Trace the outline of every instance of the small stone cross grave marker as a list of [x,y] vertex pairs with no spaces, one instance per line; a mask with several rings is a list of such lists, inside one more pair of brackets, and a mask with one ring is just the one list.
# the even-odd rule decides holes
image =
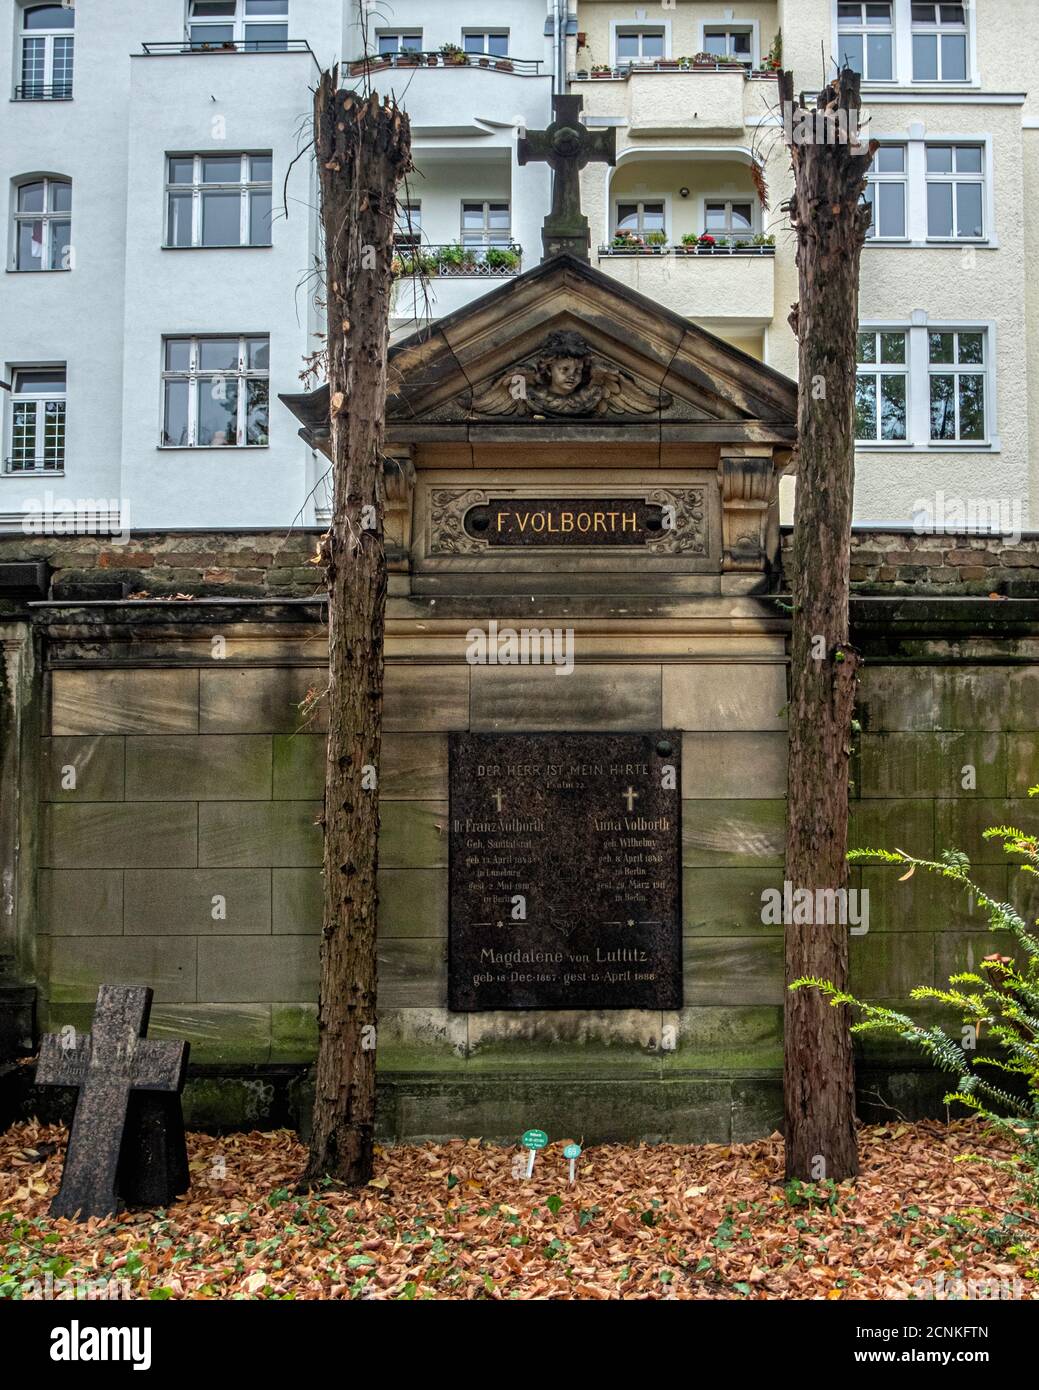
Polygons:
[[42,1038],[36,1084],[78,1087],[79,1093],[68,1142],[60,1190],[50,1208],[52,1216],[88,1218],[109,1215],[121,1206],[163,1206],[188,1188],[189,1180],[180,1097],[186,1072],[189,1043],[146,1038],[153,991],[149,988],[102,985],[98,992],[91,1034],[77,1034],[70,1030]]

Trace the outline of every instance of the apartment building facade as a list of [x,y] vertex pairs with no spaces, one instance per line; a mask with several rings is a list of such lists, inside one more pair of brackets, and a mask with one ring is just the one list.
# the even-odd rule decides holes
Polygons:
[[590,165],[581,178],[595,266],[787,374],[796,374],[796,344],[786,318],[798,292],[792,240],[782,209],[790,179],[773,69],[781,57],[803,91],[817,90],[838,56],[862,71],[869,134],[882,141],[868,190],[875,216],[862,266],[856,519],[862,522],[982,523],[998,517],[1027,525],[1027,497],[1039,487],[1030,441],[1038,440],[1039,293],[1029,272],[1039,238],[1031,196],[1039,186],[1039,100],[1029,87],[1039,48],[1039,16],[1030,0],[917,5],[909,0],[763,0],[737,5],[684,0],[643,7],[606,0],[502,0],[491,13],[467,0],[447,0],[434,10],[413,0],[369,6],[341,0],[79,0],[79,4],[5,0],[0,8],[0,66],[12,84],[0,144],[9,243],[0,319],[3,418],[0,529],[73,526],[81,512],[110,527],[313,525],[328,513],[327,467],[301,440],[277,393],[294,391],[321,326],[314,295],[318,232],[314,171],[305,147],[311,90],[320,67],[342,58],[345,80],[392,92],[411,115],[416,167],[401,198],[392,330],[399,337],[468,303],[537,263],[551,177],[543,164],[518,165],[517,132],[549,123],[554,90],[581,94],[588,126],[617,128],[616,166]]

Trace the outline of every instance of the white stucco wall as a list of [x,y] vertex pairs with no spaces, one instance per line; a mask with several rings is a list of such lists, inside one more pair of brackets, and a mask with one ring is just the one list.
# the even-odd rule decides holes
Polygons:
[[[134,525],[272,525],[313,519],[308,495],[321,471],[280,404],[271,406],[271,447],[258,451],[159,450],[160,352],[164,333],[270,333],[272,395],[297,389],[302,357],[315,347],[321,316],[301,281],[313,264],[317,227],[313,172],[302,159],[289,178],[290,217],[276,220],[271,249],[162,251],[164,157],[169,150],[273,150],[275,202],[307,119],[317,66],[307,54],[140,56],[141,43],[182,39],[186,0],[108,0],[79,8],[73,102],[5,102],[0,131],[0,190],[9,238],[13,179],[44,172],[72,178],[73,271],[0,278],[0,366],[5,382],[20,364],[67,362],[69,401],[66,477],[0,477],[0,526],[35,497],[128,499]],[[1032,88],[1039,55],[1039,12],[1033,0],[976,0],[971,81],[963,88],[865,87],[873,133],[914,140],[945,137],[983,141],[992,159],[993,238],[967,256],[959,246],[867,247],[862,263],[862,319],[872,323],[985,325],[995,354],[995,442],[987,448],[862,450],[858,470],[858,519],[907,521],[914,500],[928,492],[1021,497],[1039,488],[1039,292],[1031,269],[1039,255],[1039,92]],[[699,229],[704,194],[742,192],[750,151],[763,159],[772,204],[761,225],[777,239],[776,259],[735,279],[739,266],[620,263],[604,268],[675,309],[758,349],[780,371],[796,372],[796,345],[786,319],[798,292],[793,243],[780,208],[789,188],[788,160],[768,106],[775,84],[707,73],[643,75],[624,81],[575,83],[591,123],[617,125],[619,167],[589,166],[581,178],[594,249],[610,235],[612,202],[619,193],[668,195],[673,235]],[[422,201],[424,238],[432,243],[456,241],[463,198],[508,198],[525,269],[537,263],[551,182],[545,165],[517,165],[516,130],[543,127],[551,117],[552,38],[545,35],[546,0],[502,0],[491,16],[465,0],[394,0],[367,14],[371,45],[379,28],[421,33],[424,50],[460,42],[465,29],[509,29],[511,56],[542,62],[540,77],[471,68],[393,69],[374,84],[395,93],[413,119],[415,169],[408,192]],[[835,0],[786,0],[748,4],[681,0],[663,14],[673,56],[698,50],[704,24],[751,24],[758,58],[780,26],[798,89],[817,87],[837,29]],[[354,0],[290,0],[289,35],[307,40],[321,64],[358,56],[363,41]],[[656,10],[605,0],[579,0],[576,28],[587,36],[584,51],[570,39],[571,63],[609,62],[616,26],[658,21]],[[493,288],[487,279],[446,278],[432,286],[432,314],[448,313]],[[0,73],[16,81],[18,5],[0,0]],[[9,451],[10,394],[0,393],[4,455]],[[394,328],[404,330],[410,309],[401,305]],[[910,0],[895,0],[903,30]]]

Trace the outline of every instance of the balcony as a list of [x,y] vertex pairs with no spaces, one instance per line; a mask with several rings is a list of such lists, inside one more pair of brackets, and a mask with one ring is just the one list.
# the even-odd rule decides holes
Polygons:
[[774,282],[775,246],[708,247],[663,246],[635,250],[613,247],[599,247],[598,268],[626,286],[667,305],[674,312],[720,331],[729,326],[763,326],[774,320]]
[[488,292],[496,283],[516,277],[522,270],[522,248],[515,243],[499,246],[468,247],[455,244],[409,246],[398,245],[395,250],[392,316],[397,321],[423,321],[444,316]]
[[694,134],[742,135],[749,117],[760,118],[775,102],[774,90],[769,84],[775,80],[774,69],[749,70],[739,63],[696,63],[680,60],[657,60],[651,64],[594,70],[587,75],[576,73],[570,90],[584,97],[584,117],[622,118],[631,138]]

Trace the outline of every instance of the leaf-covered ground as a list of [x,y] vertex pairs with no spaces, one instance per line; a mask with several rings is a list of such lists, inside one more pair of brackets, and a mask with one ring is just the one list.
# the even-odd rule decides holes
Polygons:
[[1039,1213],[1016,1204],[1008,1175],[985,1164],[953,1162],[960,1153],[1002,1153],[976,1122],[869,1127],[860,1131],[862,1174],[856,1183],[784,1186],[779,1137],[742,1146],[605,1146],[588,1149],[570,1185],[560,1140],[538,1155],[534,1178],[525,1181],[521,1151],[468,1141],[378,1150],[375,1179],[363,1191],[296,1191],[306,1154],[293,1132],[189,1136],[192,1191],[165,1212],[132,1213],[79,1225],[46,1215],[60,1178],[65,1131],[29,1122],[0,1135],[0,1297],[76,1296],[112,1289],[132,1298],[616,1299],[893,1298],[973,1295],[1034,1298],[1039,1290]]

